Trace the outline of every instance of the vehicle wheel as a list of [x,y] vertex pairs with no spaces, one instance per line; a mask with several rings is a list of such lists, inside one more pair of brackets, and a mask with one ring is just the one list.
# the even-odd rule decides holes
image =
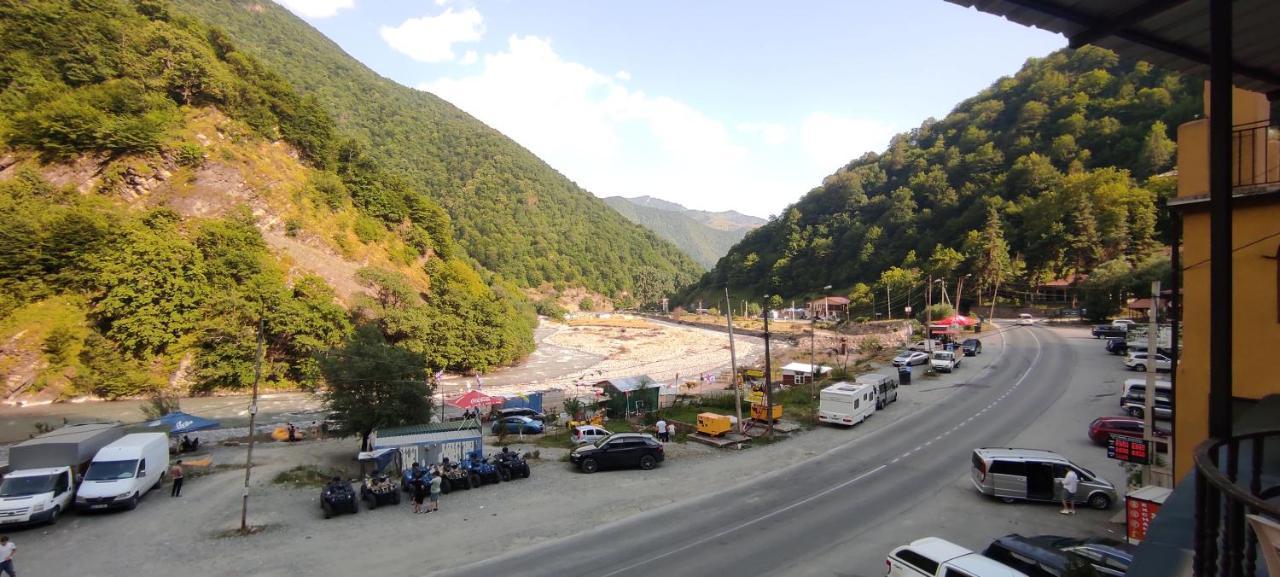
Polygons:
[[527,463],[522,466],[521,474],[522,478],[529,478],[531,471],[529,466]]
[[391,503],[395,505],[399,505],[401,501],[399,493],[392,493]]
[[373,497],[367,500],[367,508],[371,510],[378,508],[377,497]]
[[48,525],[52,525],[56,524],[61,511],[60,506],[55,506],[52,510],[50,517],[47,523]]
[[1137,418],[1142,418],[1143,409],[1135,407],[1128,410],[1130,416]]
[[470,487],[477,488],[483,485],[483,481],[480,476],[476,473],[472,473],[469,477]]
[[499,480],[505,482],[511,481],[512,477],[511,473],[508,469],[504,468],[499,470]]
[[1134,367],[1136,372],[1146,372],[1146,368],[1145,365],[1139,364]]
[[1106,495],[1102,493],[1095,493],[1089,497],[1088,502],[1089,506],[1098,510],[1107,510],[1111,505],[1111,499]]
[[323,507],[323,514],[325,519],[330,519],[332,516],[332,512],[330,508],[328,507]]
[[641,469],[646,470],[652,470],[656,465],[656,459],[651,455],[643,455],[640,460],[640,465]]
[[136,492],[125,505],[125,510],[134,510],[138,505],[139,500],[139,496]]
[[598,471],[599,466],[597,461],[592,458],[588,458],[583,460],[580,466],[583,473],[590,474]]
[[441,484],[441,493],[446,494],[450,493],[452,490],[452,485],[448,479],[442,479]]
[[1007,504],[1011,504],[1015,502],[1017,500],[1016,499],[1008,497],[1002,497],[998,499]]

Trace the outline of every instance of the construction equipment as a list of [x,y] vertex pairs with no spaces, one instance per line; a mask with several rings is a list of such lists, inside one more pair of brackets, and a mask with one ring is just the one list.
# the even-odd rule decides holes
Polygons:
[[715,437],[721,436],[731,431],[733,419],[729,416],[716,413],[705,412],[697,415],[697,432],[703,434]]

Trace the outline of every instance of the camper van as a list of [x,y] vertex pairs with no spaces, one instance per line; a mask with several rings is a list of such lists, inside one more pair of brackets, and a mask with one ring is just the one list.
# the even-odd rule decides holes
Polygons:
[[823,389],[820,394],[820,404],[818,414],[819,421],[824,422],[850,426],[858,424],[873,414],[876,409],[877,399],[877,394],[874,386],[864,383],[839,382]]
[[161,481],[169,464],[169,447],[167,437],[164,433],[139,433],[126,435],[98,451],[85,474],[75,499],[76,507],[81,510],[102,510],[114,508],[134,509],[141,498]]
[[886,375],[878,373],[867,373],[856,377],[855,383],[872,385],[875,389],[876,393],[876,410],[883,410],[889,404],[898,400],[898,387],[899,383],[897,375]]
[[[1120,405],[1124,405],[1127,398],[1131,396],[1142,398],[1145,397],[1147,378],[1133,378],[1124,380],[1123,389],[1120,396]],[[1161,395],[1172,396],[1172,386],[1171,382],[1163,380],[1156,380],[1155,387],[1157,396]]]

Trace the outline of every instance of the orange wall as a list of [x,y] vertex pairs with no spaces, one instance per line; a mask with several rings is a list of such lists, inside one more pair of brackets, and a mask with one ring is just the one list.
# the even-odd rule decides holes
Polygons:
[[[1192,468],[1194,447],[1207,438],[1209,319],[1209,220],[1207,210],[1185,209],[1183,220],[1183,309],[1182,346],[1176,384],[1175,439],[1175,479],[1180,479]],[[1235,250],[1233,257],[1233,396],[1254,399],[1280,392],[1280,379],[1274,378],[1276,343],[1280,343],[1280,320],[1277,309],[1277,262],[1263,257],[1275,257],[1280,243],[1280,236]],[[1178,130],[1178,197],[1206,195],[1208,186],[1207,120],[1196,120],[1181,125]],[[1238,248],[1280,231],[1280,203],[1236,205],[1233,214],[1233,245]],[[1262,95],[1236,89],[1234,121],[1239,124],[1268,119],[1266,101]]]

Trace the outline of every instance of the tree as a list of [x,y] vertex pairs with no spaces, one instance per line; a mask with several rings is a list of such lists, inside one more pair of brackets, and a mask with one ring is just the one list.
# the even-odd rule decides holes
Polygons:
[[969,247],[974,263],[974,271],[980,294],[991,291],[1000,283],[1007,279],[1012,270],[1007,244],[1004,238],[1002,223],[998,212],[994,204],[988,204],[986,223],[981,233],[970,237],[971,242]]
[[966,258],[962,253],[954,249],[937,244],[926,266],[926,272],[934,278],[949,279],[959,268]]
[[330,352],[321,365],[329,388],[323,397],[327,410],[338,415],[343,424],[343,433],[360,435],[362,450],[368,449],[368,437],[376,428],[399,426],[429,422],[432,411],[430,400],[434,387],[427,383],[428,369],[423,356],[389,344],[375,325],[364,324],[356,328],[354,335],[340,348]]
[[1167,127],[1164,122],[1154,121],[1148,131],[1143,143],[1139,156],[1135,173],[1139,178],[1145,178],[1163,172],[1171,166],[1176,150],[1176,144],[1167,135]]

